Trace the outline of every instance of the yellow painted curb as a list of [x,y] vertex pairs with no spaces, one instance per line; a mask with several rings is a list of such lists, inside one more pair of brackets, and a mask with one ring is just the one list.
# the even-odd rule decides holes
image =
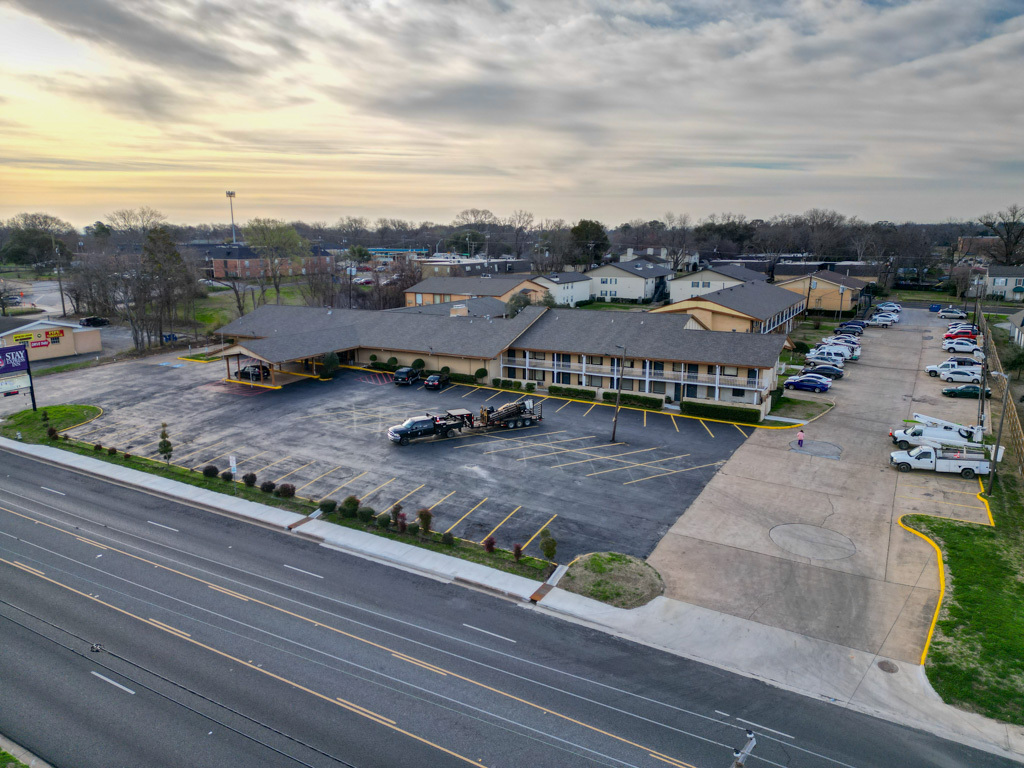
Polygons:
[[220,362],[220,359],[216,360],[199,360],[194,358],[186,357],[182,357],[180,356],[175,359],[184,361],[205,364]]
[[282,389],[282,385],[267,385],[250,382],[243,382],[240,380],[226,378],[221,380],[223,382],[243,385],[244,386],[260,387],[265,389],[278,390]]
[[66,432],[84,425],[89,423],[101,417],[104,413],[102,407],[98,406],[89,406],[94,407],[99,409],[99,413],[95,416],[88,419],[78,424],[66,428],[61,432]]

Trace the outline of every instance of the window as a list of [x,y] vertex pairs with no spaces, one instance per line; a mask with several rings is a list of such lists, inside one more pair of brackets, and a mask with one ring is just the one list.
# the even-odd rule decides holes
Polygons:
[[601,388],[603,385],[603,377],[597,376],[586,376],[586,386],[597,388]]
[[600,292],[600,296],[603,297],[607,297],[607,291],[605,290],[601,290]]
[[705,281],[702,283],[702,287],[707,288],[709,288],[711,285],[710,281]]
[[545,378],[545,372],[541,370],[529,370],[529,377],[531,380],[544,382]]
[[738,367],[726,366],[722,370],[722,375],[734,377],[738,376]]
[[542,361],[546,359],[545,353],[541,352],[533,352],[529,354],[530,359]]
[[589,356],[586,360],[587,363],[591,365],[603,365],[603,357],[599,356]]
[[700,287],[700,281],[692,281],[690,286],[696,288]]
[[680,372],[683,370],[682,363],[673,363],[672,366],[672,371],[675,372]]
[[616,297],[617,295],[617,291],[610,291],[609,294],[612,297]]
[[623,391],[632,391],[634,387],[634,382],[630,379],[623,378],[621,382],[621,387]]
[[553,353],[553,359],[556,364],[566,366],[571,365],[571,355],[562,353]]
[[657,394],[665,394],[666,390],[666,384],[663,382],[650,382],[650,392]]
[[608,284],[608,278],[601,277],[600,282],[603,286],[604,285]]
[[993,284],[996,286],[1007,286],[1007,278],[1003,278],[994,278]]
[[50,337],[49,340],[51,345],[55,345],[60,343],[61,339],[59,336],[53,336],[55,337]]
[[732,397],[744,398],[746,394],[746,390],[737,388],[732,388]]
[[571,374],[567,372],[554,372],[552,381],[557,384],[562,384],[571,385]]
[[509,349],[507,353],[507,357],[510,359],[515,359],[517,356],[517,351],[513,349]]

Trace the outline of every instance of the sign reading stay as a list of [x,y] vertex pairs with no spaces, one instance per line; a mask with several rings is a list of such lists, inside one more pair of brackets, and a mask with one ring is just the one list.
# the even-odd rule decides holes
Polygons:
[[0,347],[0,376],[4,376],[28,370],[28,357],[24,345],[15,345],[17,346]]

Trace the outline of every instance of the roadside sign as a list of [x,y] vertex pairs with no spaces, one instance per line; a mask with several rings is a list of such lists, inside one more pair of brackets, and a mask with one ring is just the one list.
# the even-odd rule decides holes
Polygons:
[[5,347],[0,347],[0,376],[5,376],[17,373],[28,371],[28,357],[24,345],[20,345]]
[[17,374],[18,375],[4,377],[0,378],[0,392],[6,393],[9,392],[13,393],[19,390],[30,386],[30,378],[27,373]]
[[232,475],[237,474],[237,468],[236,457],[232,454],[229,458],[230,468]]

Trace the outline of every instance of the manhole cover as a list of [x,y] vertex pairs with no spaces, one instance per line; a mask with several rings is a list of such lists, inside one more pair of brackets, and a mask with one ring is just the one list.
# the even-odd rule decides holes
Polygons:
[[923,338],[923,340],[933,340],[934,338],[934,336],[930,335],[924,335]]
[[877,666],[884,672],[892,674],[898,672],[899,669],[897,665],[891,661],[884,660],[879,662],[878,662]]
[[776,545],[788,552],[800,556],[820,560],[837,560],[846,558],[856,553],[856,547],[852,540],[837,531],[807,524],[784,524],[773,527],[769,532],[770,537]]
[[791,451],[829,459],[839,460],[842,449],[839,445],[821,441],[805,440],[803,446],[799,446],[797,440],[794,440],[789,443]]

